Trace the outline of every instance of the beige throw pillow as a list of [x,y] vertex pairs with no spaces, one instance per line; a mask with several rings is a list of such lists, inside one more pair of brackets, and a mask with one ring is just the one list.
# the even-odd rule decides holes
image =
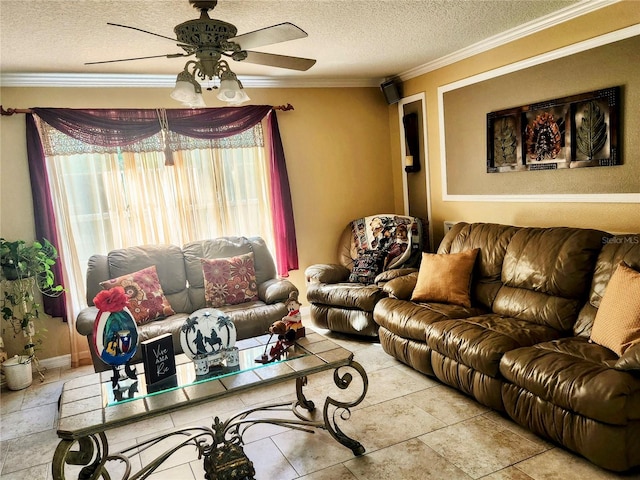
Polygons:
[[595,318],[590,338],[594,342],[609,349],[622,356],[627,349],[640,341],[640,273],[634,270],[623,262],[618,265],[607,286]]
[[481,249],[478,248],[454,254],[435,254],[423,253],[415,289],[411,297],[411,301],[425,301],[454,304],[466,307],[471,307],[470,290],[473,271],[476,258]]

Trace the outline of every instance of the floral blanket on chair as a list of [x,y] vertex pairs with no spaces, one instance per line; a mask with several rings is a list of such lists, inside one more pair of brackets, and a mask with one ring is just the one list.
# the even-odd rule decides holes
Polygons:
[[352,238],[351,244],[352,258],[355,258],[349,281],[367,284],[373,283],[374,279],[380,272],[394,268],[414,266],[419,262],[422,249],[423,237],[422,221],[417,217],[394,215],[375,215],[354,220],[351,224]]

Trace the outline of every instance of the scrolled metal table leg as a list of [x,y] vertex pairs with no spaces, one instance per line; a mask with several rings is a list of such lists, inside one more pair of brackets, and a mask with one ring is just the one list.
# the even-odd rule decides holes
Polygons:
[[349,365],[338,367],[334,372],[334,382],[339,389],[346,390],[352,384],[353,378],[352,374],[347,372],[342,375],[340,373],[341,369],[350,368],[356,371],[362,379],[363,383],[363,390],[359,397],[353,402],[341,402],[329,397],[326,398],[323,411],[323,416],[326,428],[333,438],[343,445],[351,449],[354,455],[358,456],[365,453],[365,448],[361,443],[349,437],[341,430],[337,424],[337,419],[348,420],[351,415],[351,408],[356,406],[362,402],[368,390],[368,378],[362,366],[354,360]]
[[[52,465],[52,475],[54,480],[65,480],[65,465],[70,465],[83,466],[77,477],[82,480],[92,480],[100,478],[109,478],[108,473],[103,468],[108,456],[108,443],[104,433],[100,433],[96,435],[91,435],[75,440],[64,439],[60,441],[55,451]],[[78,450],[70,450],[76,443],[78,446]]]
[[296,379],[296,393],[299,405],[300,405],[308,411],[312,413],[315,409],[315,405],[313,401],[307,399],[303,391],[303,387],[307,385],[307,376],[301,377]]

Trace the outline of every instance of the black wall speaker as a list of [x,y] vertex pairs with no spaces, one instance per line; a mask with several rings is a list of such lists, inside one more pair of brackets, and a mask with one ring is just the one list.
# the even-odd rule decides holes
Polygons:
[[401,98],[401,94],[400,90],[399,85],[392,80],[388,80],[390,81],[383,82],[380,87],[383,93],[388,104],[393,104],[398,102]]

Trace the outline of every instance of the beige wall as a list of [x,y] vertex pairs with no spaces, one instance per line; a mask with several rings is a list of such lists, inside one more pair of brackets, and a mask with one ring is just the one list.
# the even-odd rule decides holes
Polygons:
[[[542,203],[474,202],[443,201],[441,178],[437,94],[438,87],[484,72],[632,25],[640,23],[640,10],[636,1],[625,1],[597,11],[561,25],[510,43],[451,65],[406,81],[403,86],[403,95],[408,96],[425,91],[427,103],[428,149],[429,154],[434,235],[437,246],[443,235],[443,220],[490,222],[521,225],[542,226],[560,225],[597,228],[617,232],[640,232],[640,206],[636,204],[590,203]],[[635,139],[622,154],[627,158],[640,157],[640,146]],[[394,175],[395,192],[401,192],[401,177]],[[398,132],[391,130],[392,146],[399,145]],[[399,161],[399,146],[393,153],[392,161],[395,166]],[[630,105],[631,115],[639,116],[637,105]],[[629,174],[640,176],[640,168]],[[401,196],[396,198],[396,205],[402,202]]]
[[[339,233],[348,221],[357,217],[380,212],[403,213],[402,162],[400,155],[397,105],[387,106],[378,88],[334,89],[250,89],[253,104],[294,104],[295,111],[278,113],[291,186],[299,250],[300,270],[292,273],[290,278],[304,294],[304,268],[310,264],[334,261]],[[640,207],[636,204],[559,204],[442,202],[437,101],[437,87],[627,26],[640,23],[640,12],[635,1],[619,3],[569,22],[405,82],[404,96],[425,92],[427,108],[428,154],[430,159],[431,197],[436,247],[441,238],[444,220],[458,220],[541,226],[562,225],[599,228],[611,231],[640,231]],[[34,237],[34,224],[26,157],[24,116],[2,117],[0,137],[0,235],[9,239]],[[176,108],[165,89],[129,89],[5,88],[0,90],[2,105],[6,108],[39,106],[81,108],[93,107]],[[65,326],[55,319],[46,321],[48,343],[41,354],[43,358],[69,353],[68,334]],[[624,155],[640,155],[640,146],[634,143]]]
[[[334,88],[327,89],[247,89],[253,104],[279,105],[291,103],[296,110],[278,114],[291,188],[297,234],[300,270],[291,272],[290,280],[304,293],[304,269],[312,263],[336,262],[337,240],[344,226],[354,218],[381,212],[394,213],[394,193],[391,189],[390,142],[388,123],[388,107],[378,88]],[[0,237],[34,239],[34,220],[26,155],[24,116],[2,117],[0,144]],[[4,108],[49,107],[94,108],[176,108],[176,104],[168,97],[169,89],[61,88],[5,88],[0,91]],[[47,343],[41,354],[42,359],[69,353],[67,328],[57,319],[46,319]],[[7,335],[6,342],[11,353],[12,336]]]

